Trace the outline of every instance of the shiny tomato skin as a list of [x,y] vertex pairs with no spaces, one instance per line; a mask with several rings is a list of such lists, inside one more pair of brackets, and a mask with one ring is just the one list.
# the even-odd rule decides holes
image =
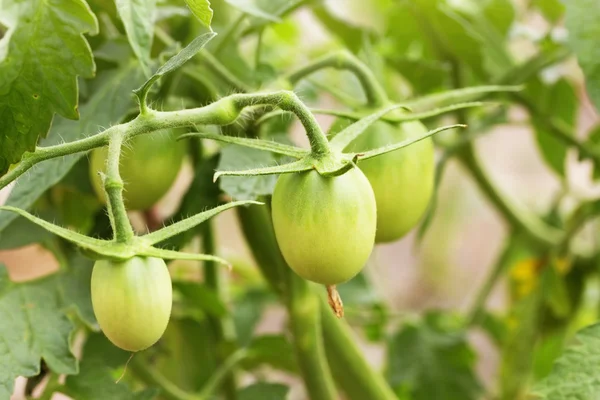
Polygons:
[[[428,138],[404,148],[370,159],[358,162],[359,167],[367,177],[373,189],[377,203],[377,226],[376,243],[395,242],[416,226],[424,215],[427,209],[434,191],[435,169],[434,148],[432,140]],[[376,122],[347,148],[351,151],[364,151],[399,142],[408,138],[424,134],[427,130],[424,125],[419,122],[407,122],[397,126],[382,122]]]
[[278,244],[285,259],[291,268],[300,276],[308,280],[326,285],[333,285],[347,281],[356,275],[364,267],[374,246],[376,223],[376,207],[374,194],[368,181],[362,172],[356,167],[342,175],[334,177],[324,177],[314,170],[304,172],[281,175],[278,179],[272,198],[272,211],[274,228]]
[[[150,208],[164,196],[173,184],[180,170],[185,152],[185,142],[177,141],[174,132],[166,130],[138,136],[125,144],[120,159],[120,174],[124,184],[123,196],[126,208],[130,210],[145,210]],[[105,203],[105,196],[99,171],[105,172],[107,152],[107,146],[93,150],[90,156],[90,176],[94,190],[100,199]]]
[[135,352],[146,349],[158,341],[167,327],[171,312],[172,302],[172,286],[169,272],[163,259],[147,257],[134,257],[124,262],[117,262],[106,260],[100,260],[95,263],[92,273],[91,284],[91,293],[93,309],[97,320],[102,331],[113,344],[127,351]]

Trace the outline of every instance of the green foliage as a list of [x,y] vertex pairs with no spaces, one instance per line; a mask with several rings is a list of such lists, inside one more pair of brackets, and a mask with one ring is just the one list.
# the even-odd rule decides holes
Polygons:
[[[2,21],[10,30],[10,41],[0,56],[0,117],[3,122],[0,128],[0,176],[8,170],[10,164],[18,162],[25,151],[33,151],[40,137],[45,137],[50,127],[55,113],[69,119],[79,119],[77,80],[78,75],[89,78],[95,75],[95,64],[88,44],[83,36],[84,33],[96,34],[99,30],[96,18],[84,0],[71,0],[67,2],[48,2],[32,0],[25,3],[11,0],[7,0],[2,3]],[[33,114],[37,118],[30,118]]]
[[399,398],[406,397],[417,400],[434,399],[478,399],[483,388],[473,372],[473,368],[475,361],[475,354],[467,342],[458,322],[450,316],[438,313],[428,313],[421,321],[414,323],[407,323],[391,338],[388,349],[387,362],[387,377]]
[[600,109],[600,65],[600,50],[595,43],[595,39],[600,33],[600,26],[597,22],[600,15],[600,9],[593,0],[572,0],[564,3],[566,9],[565,24],[569,32],[569,44],[576,55],[579,63],[586,77],[586,86],[590,97],[597,109]]
[[578,332],[575,338],[576,342],[567,347],[564,353],[556,362],[550,374],[533,388],[533,393],[541,399],[553,400],[573,398],[592,399],[600,390],[599,384],[596,373],[596,362],[598,355],[598,340],[600,336],[600,325],[596,324]]

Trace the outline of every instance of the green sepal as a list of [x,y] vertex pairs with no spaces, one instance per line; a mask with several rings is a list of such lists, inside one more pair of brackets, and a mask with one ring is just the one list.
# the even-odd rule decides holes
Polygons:
[[409,138],[400,142],[392,144],[378,148],[362,153],[357,154],[358,160],[363,160],[375,157],[393,151],[403,148],[443,131],[456,128],[464,128],[468,125],[460,124],[450,125],[441,127],[427,132],[421,135],[414,137]]
[[9,206],[0,206],[0,210],[15,212],[35,224],[80,247],[85,255],[93,259],[110,259],[120,261],[126,260],[136,256],[147,256],[168,259],[196,260],[201,261],[214,261],[226,265],[230,265],[227,261],[212,255],[185,253],[153,247],[153,245],[183,232],[194,227],[225,210],[242,205],[256,204],[260,205],[265,204],[255,201],[239,201],[226,204],[195,215],[151,233],[141,236],[137,236],[125,243],[121,243],[114,240],[102,240],[89,237],[60,226],[51,223],[35,216],[24,210]]
[[218,134],[199,132],[185,134],[180,136],[178,140],[194,137],[218,141],[231,144],[235,144],[284,155],[296,158],[302,158],[308,155],[310,151],[302,148],[273,141],[259,139],[229,136]]

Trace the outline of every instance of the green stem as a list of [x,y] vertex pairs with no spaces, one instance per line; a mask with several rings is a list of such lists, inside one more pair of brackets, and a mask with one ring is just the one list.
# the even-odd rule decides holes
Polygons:
[[537,242],[545,246],[554,246],[560,241],[562,234],[559,230],[549,225],[532,215],[524,211],[511,202],[498,188],[490,179],[477,157],[472,143],[467,143],[459,152],[459,158],[462,163],[475,180],[480,188],[497,209],[506,219],[510,224],[521,229]]
[[[235,343],[235,332],[233,328],[233,321],[230,315],[221,318],[209,316],[209,321],[215,336],[217,342]],[[213,261],[205,261],[204,266],[205,283],[209,287],[217,294],[219,298],[225,300],[225,287],[220,275],[220,269],[217,268],[217,264]],[[203,252],[209,254],[215,254],[216,250],[214,236],[214,232],[211,220],[204,222],[204,231],[202,235],[202,242]],[[232,400],[237,397],[237,386],[236,382],[235,371],[231,370],[224,378],[222,388],[223,393],[226,399]],[[217,358],[219,362],[223,362],[223,358],[219,353]]]
[[376,373],[366,361],[360,349],[356,344],[350,328],[346,322],[337,318],[332,312],[326,300],[322,298],[320,303],[321,317],[323,328],[323,338],[326,352],[332,372],[338,384],[344,391],[348,400],[397,400],[396,396],[381,374]]
[[106,174],[103,178],[104,189],[106,194],[109,218],[111,222],[114,234],[114,239],[120,243],[129,243],[134,237],[134,232],[128,218],[123,199],[123,190],[124,184],[119,172],[119,161],[123,143],[124,133],[117,131],[110,135],[107,158]]
[[321,316],[319,308],[319,299],[309,283],[291,272],[289,278],[289,299],[288,307],[292,332],[294,336],[294,345],[297,357],[307,390],[310,394],[311,400],[332,400],[337,399],[335,386],[325,355],[323,339],[321,333]]
[[368,104],[373,107],[381,107],[389,102],[387,95],[373,73],[365,64],[352,54],[346,51],[339,52],[327,55],[288,73],[286,77],[290,83],[295,84],[305,77],[317,71],[327,68],[333,68],[343,70],[348,70],[354,74],[358,79],[365,92]]
[[511,242],[510,239],[505,245],[501,253],[478,293],[472,306],[466,317],[466,322],[465,326],[468,327],[476,326],[481,320],[489,296],[492,290],[504,272],[504,268],[508,265],[507,261],[510,256]]
[[130,360],[129,367],[138,378],[150,386],[155,386],[161,388],[161,395],[168,400],[204,400],[202,397],[188,392],[181,389],[168,379],[149,365],[147,360],[137,355]]
[[278,92],[250,94],[240,94],[230,96],[236,103],[239,108],[258,105],[270,105],[275,106],[283,110],[294,113],[300,121],[304,127],[309,140],[312,154],[316,159],[330,154],[331,150],[326,136],[321,129],[316,119],[305,104],[301,101],[295,93],[290,91],[276,91]]
[[199,399],[206,400],[210,400],[213,394],[216,390],[226,379],[230,375],[232,371],[238,364],[241,361],[247,356],[247,351],[244,349],[240,349],[234,353],[222,363],[205,384],[198,396]]
[[164,112],[149,110],[146,115],[141,115],[129,122],[111,127],[93,136],[63,144],[38,148],[33,152],[25,153],[21,161],[17,167],[0,178],[0,190],[38,163],[46,160],[89,150],[107,145],[110,137],[117,133],[123,135],[123,141],[139,135],[170,128],[193,127],[200,125],[227,125],[233,122],[242,108],[257,105],[271,105],[293,113],[297,116],[304,126],[311,145],[311,149],[315,157],[319,158],[331,153],[328,140],[310,111],[292,91],[277,91],[273,92],[252,94],[235,94],[225,97],[206,106],[198,108]]
[[513,94],[513,97],[528,110],[529,114],[536,117],[538,121],[542,124],[558,139],[568,146],[571,146],[577,149],[584,157],[592,159],[596,165],[600,166],[600,152],[584,143],[580,142],[576,137],[573,129],[566,123],[559,119],[544,113],[536,103],[531,101],[524,96],[519,94]]

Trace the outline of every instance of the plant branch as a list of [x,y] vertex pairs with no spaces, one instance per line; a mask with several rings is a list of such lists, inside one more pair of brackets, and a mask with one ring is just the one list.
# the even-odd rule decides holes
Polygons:
[[137,355],[132,358],[129,364],[129,366],[135,375],[148,385],[160,387],[161,393],[167,400],[204,400],[202,397],[188,392],[181,389],[168,379],[149,365],[148,362]]
[[123,132],[123,142],[135,136],[169,128],[192,127],[199,125],[227,125],[233,123],[239,115],[239,111],[246,107],[258,105],[271,105],[293,113],[297,116],[303,125],[310,142],[313,155],[318,158],[328,155],[331,151],[326,137],[311,112],[293,92],[287,91],[272,92],[251,94],[235,94],[225,97],[206,106],[197,108],[174,111],[162,112],[149,109],[147,113],[129,122],[111,127],[93,136],[63,144],[37,148],[35,152],[25,153],[21,162],[11,171],[0,178],[0,190],[35,165],[46,160],[80,152],[84,152],[99,147],[107,145],[110,137],[116,132]]
[[522,210],[508,199],[504,195],[491,180],[477,157],[472,143],[468,143],[458,152],[460,161],[475,180],[480,188],[497,209],[506,219],[510,224],[523,230],[533,239],[537,242],[546,246],[555,246],[560,240],[562,235],[561,231],[545,223],[537,217]]
[[247,351],[244,349],[240,349],[235,352],[221,364],[205,384],[201,390],[197,398],[203,400],[210,400],[214,392],[227,376],[228,376],[235,366],[247,356]]
[[358,78],[367,98],[368,105],[374,107],[379,107],[383,106],[389,102],[388,97],[384,90],[370,69],[361,61],[348,51],[340,51],[323,57],[313,61],[292,71],[286,75],[287,80],[294,85],[299,81],[309,75],[317,71],[327,68],[333,68],[341,70],[347,70],[351,72]]
[[121,243],[129,243],[134,237],[134,232],[128,217],[123,198],[123,191],[124,185],[119,170],[119,162],[123,143],[124,133],[118,130],[110,136],[106,164],[106,174],[102,176],[103,185],[107,199],[107,205],[109,217],[111,223],[115,241]]

